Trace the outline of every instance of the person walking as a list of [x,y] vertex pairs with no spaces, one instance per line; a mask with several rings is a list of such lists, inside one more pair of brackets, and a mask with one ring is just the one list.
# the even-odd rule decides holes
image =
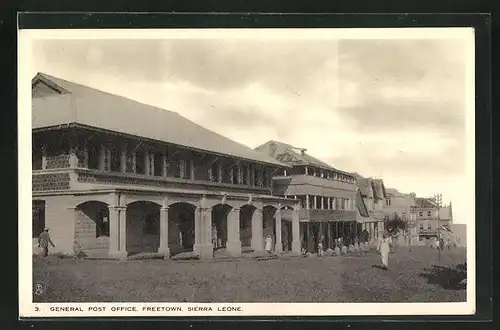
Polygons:
[[388,261],[390,249],[390,241],[387,235],[388,234],[384,234],[382,239],[380,241],[379,245],[377,249],[380,252],[381,256],[382,264],[382,268],[386,270],[388,269]]
[[44,231],[39,235],[38,242],[38,246],[44,249],[44,257],[47,257],[49,248],[48,249],[49,244],[53,247],[55,247],[54,243],[52,241],[48,232],[49,230],[48,228],[44,228]]

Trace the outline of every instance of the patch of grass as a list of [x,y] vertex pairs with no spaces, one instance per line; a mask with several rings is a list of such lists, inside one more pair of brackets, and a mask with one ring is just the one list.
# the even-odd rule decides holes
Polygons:
[[45,288],[42,294],[34,295],[34,302],[263,302],[419,302],[466,301],[466,290],[451,290],[425,279],[420,275],[433,266],[454,267],[465,262],[465,250],[459,249],[443,252],[440,260],[436,251],[423,247],[408,252],[407,248],[396,249],[389,257],[389,270],[371,268],[375,264],[380,264],[380,256],[372,251],[353,255],[333,257],[283,258],[258,261],[252,258],[243,258],[238,261],[216,262],[176,262],[160,259],[116,261],[106,260],[62,259],[51,256],[46,259],[33,260],[33,285],[40,284]]

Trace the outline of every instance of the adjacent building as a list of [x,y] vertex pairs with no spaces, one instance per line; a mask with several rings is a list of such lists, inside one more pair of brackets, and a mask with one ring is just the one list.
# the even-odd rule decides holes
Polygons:
[[440,223],[439,222],[439,205],[434,198],[425,198],[419,197],[415,199],[415,205],[411,209],[415,219],[416,229],[418,235],[418,239],[421,244],[428,244],[437,239],[439,232]]
[[359,188],[359,192],[361,196],[366,209],[369,215],[369,220],[363,223],[362,229],[368,231],[371,240],[375,240],[383,236],[384,228],[384,221],[385,217],[384,210],[384,204],[387,197],[384,182],[380,179],[366,178],[357,173],[353,173],[357,187]]
[[412,244],[412,241],[417,241],[418,239],[415,228],[415,221],[413,221],[411,210],[415,205],[416,194],[412,193],[407,194],[399,192],[397,189],[391,188],[386,188],[386,198],[383,206],[384,218],[386,220],[393,220],[398,219],[407,223],[407,229],[399,235],[397,242],[403,244]]
[[[326,172],[326,167],[297,168],[264,153],[258,152],[204,128],[173,112],[139,103],[132,100],[44,74],[38,74],[32,81],[32,164],[33,238],[37,237],[45,227],[49,227],[57,251],[71,253],[75,240],[87,254],[106,255],[121,258],[131,254],[146,252],[159,252],[167,256],[187,251],[194,251],[203,259],[213,258],[215,237],[217,246],[236,256],[247,250],[264,250],[263,237],[268,233],[274,237],[277,253],[282,249],[282,223],[286,225],[289,242],[286,247],[299,253],[299,218],[306,215],[299,205],[338,205],[342,219],[349,218],[347,200],[354,197],[350,189],[352,177],[344,173],[331,171],[327,174],[337,177],[329,179],[340,187],[348,187],[338,200],[306,196],[299,190],[284,191],[278,184],[277,194],[273,191],[272,178],[287,172],[291,175],[295,170]],[[326,196],[319,187],[314,196]],[[323,178],[308,176],[318,181]]]
[[[316,253],[319,239],[323,237],[323,245],[325,249],[334,247],[334,240],[339,237],[350,238],[357,232],[357,208],[356,204],[357,188],[354,176],[350,173],[335,168],[306,153],[305,149],[295,147],[285,143],[276,141],[268,141],[254,150],[290,166],[290,168],[284,168],[273,176],[273,189],[274,195],[283,197],[289,200],[295,200],[299,202],[300,208],[299,216],[300,226],[301,248]],[[294,244],[289,238],[283,237],[284,244]],[[282,216],[290,219],[290,211]],[[282,233],[290,233],[293,231],[289,228]]]

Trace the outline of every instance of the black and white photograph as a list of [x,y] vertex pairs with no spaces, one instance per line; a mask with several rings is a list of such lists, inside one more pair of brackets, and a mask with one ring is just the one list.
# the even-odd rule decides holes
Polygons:
[[474,32],[472,28],[349,29],[209,29],[103,30],[21,30],[19,34],[19,173],[20,315],[28,317],[139,316],[197,316],[474,314],[475,285]]

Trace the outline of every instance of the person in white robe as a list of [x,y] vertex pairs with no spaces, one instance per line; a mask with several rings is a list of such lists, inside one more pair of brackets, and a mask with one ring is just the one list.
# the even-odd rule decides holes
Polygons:
[[382,263],[382,268],[387,270],[388,268],[388,261],[390,249],[390,239],[386,236],[388,235],[384,234],[382,239],[381,239],[377,250],[380,252]]
[[272,251],[272,237],[269,235],[267,235],[265,239],[265,249],[270,255]]

